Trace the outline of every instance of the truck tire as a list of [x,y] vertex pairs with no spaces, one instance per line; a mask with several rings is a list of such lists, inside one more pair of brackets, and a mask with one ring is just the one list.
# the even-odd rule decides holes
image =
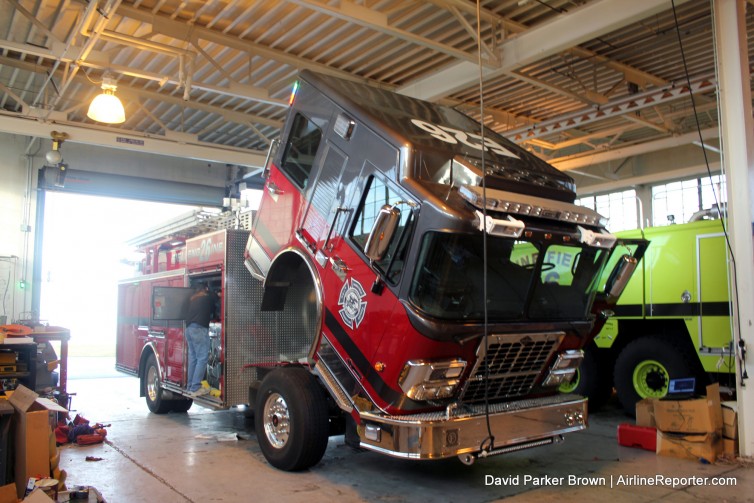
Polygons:
[[683,350],[667,339],[655,336],[645,336],[637,339],[626,345],[617,357],[614,373],[614,378],[616,393],[621,404],[627,414],[634,416],[636,403],[643,398],[661,398],[667,394],[670,379],[690,377],[696,377],[694,366]]
[[170,402],[170,411],[177,413],[186,413],[191,407],[193,403],[193,399],[177,399]]
[[[589,410],[594,411],[605,405],[612,394],[613,386],[612,367],[605,351],[601,351],[593,344],[589,344],[584,350],[584,357],[573,381],[560,387],[561,393],[571,393],[587,397]],[[603,355],[607,359],[602,359]]]
[[255,428],[258,441],[263,454],[269,463],[276,468],[287,471],[303,470],[316,464],[320,461],[327,447],[329,426],[327,401],[322,389],[311,374],[303,368],[290,367],[276,369],[268,374],[262,382],[258,393],[255,411]]
[[171,411],[171,403],[163,398],[163,392],[160,381],[159,369],[156,362],[155,356],[152,354],[147,358],[145,367],[144,378],[144,387],[146,402],[150,411],[156,414],[163,414]]

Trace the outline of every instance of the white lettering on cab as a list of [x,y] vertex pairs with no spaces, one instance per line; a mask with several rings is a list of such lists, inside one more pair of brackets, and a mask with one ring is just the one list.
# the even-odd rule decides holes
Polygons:
[[488,150],[495,153],[509,157],[518,158],[520,157],[490,138],[486,137],[482,140],[481,135],[466,132],[445,126],[436,125],[428,122],[417,119],[410,120],[414,125],[427,132],[433,137],[441,141],[451,144],[456,144],[460,143],[478,150]]

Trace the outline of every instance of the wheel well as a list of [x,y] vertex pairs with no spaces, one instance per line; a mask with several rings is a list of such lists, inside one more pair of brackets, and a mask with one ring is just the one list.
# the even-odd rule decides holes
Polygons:
[[683,320],[679,319],[651,320],[640,319],[636,320],[619,320],[618,338],[612,347],[613,355],[617,356],[624,347],[634,340],[649,336],[659,337],[673,344],[694,367],[698,375],[702,375],[704,372],[698,357],[696,348]]
[[281,313],[286,326],[286,333],[282,338],[290,351],[300,357],[305,357],[317,337],[322,315],[322,298],[321,285],[316,269],[310,259],[297,249],[290,249],[275,257],[265,280],[261,311],[276,311]]
[[151,346],[147,345],[143,349],[140,357],[138,371],[138,376],[140,381],[139,388],[139,396],[142,397],[146,396],[145,381],[146,364],[147,360],[151,355],[152,357],[153,355],[159,366],[159,360],[154,350]]

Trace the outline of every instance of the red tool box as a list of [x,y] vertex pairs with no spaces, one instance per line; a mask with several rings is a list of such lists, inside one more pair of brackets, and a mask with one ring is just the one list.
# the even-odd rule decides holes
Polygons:
[[618,427],[617,437],[619,445],[623,446],[640,448],[654,452],[656,451],[656,439],[657,435],[655,427],[638,426],[628,423],[621,423]]

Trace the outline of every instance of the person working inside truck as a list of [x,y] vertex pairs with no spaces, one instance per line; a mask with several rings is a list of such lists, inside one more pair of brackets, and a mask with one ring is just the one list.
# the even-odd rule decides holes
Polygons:
[[215,297],[206,283],[201,282],[196,285],[196,289],[190,298],[188,312],[186,320],[186,340],[188,347],[188,364],[187,387],[192,397],[196,397],[208,394],[209,389],[200,385],[205,375],[210,348],[209,323],[215,308]]

